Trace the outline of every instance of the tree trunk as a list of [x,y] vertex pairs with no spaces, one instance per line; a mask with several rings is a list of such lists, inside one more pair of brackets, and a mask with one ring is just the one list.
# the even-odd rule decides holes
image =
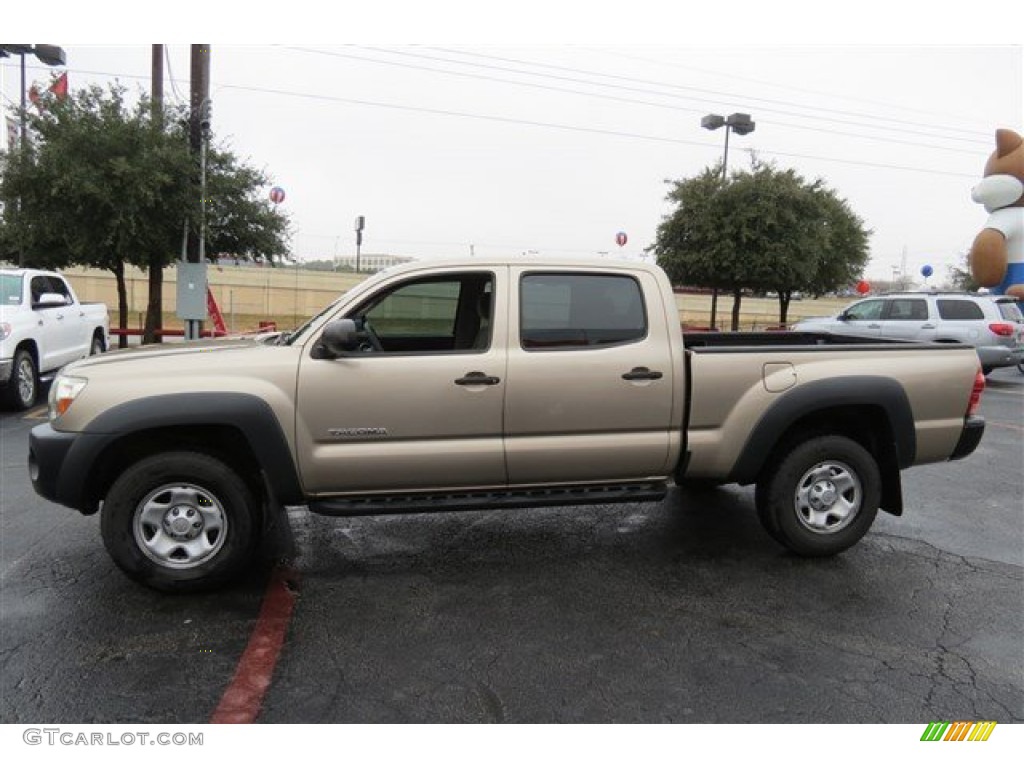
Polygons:
[[778,295],[779,305],[779,326],[786,326],[788,323],[788,310],[791,299],[791,291],[779,291]]
[[163,328],[162,313],[162,283],[163,271],[162,262],[157,256],[152,256],[149,260],[147,269],[148,273],[148,298],[143,339],[143,344],[160,343],[162,338],[158,331]]
[[742,289],[738,288],[733,288],[733,304],[731,322],[731,330],[735,332],[740,330],[740,311],[742,296]]
[[[119,328],[124,329],[128,328],[128,318],[129,310],[124,266],[123,262],[119,262],[110,270],[115,274],[118,299],[118,304]],[[127,347],[127,335],[120,333],[118,345],[120,349]]]

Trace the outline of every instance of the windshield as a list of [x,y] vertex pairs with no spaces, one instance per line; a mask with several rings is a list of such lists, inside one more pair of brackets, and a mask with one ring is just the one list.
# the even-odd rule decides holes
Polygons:
[[15,306],[20,305],[22,298],[22,279],[20,274],[0,274],[0,305],[11,306]]

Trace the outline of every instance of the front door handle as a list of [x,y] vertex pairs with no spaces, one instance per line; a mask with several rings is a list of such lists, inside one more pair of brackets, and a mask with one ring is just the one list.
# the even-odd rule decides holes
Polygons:
[[463,378],[456,379],[454,383],[461,386],[482,385],[496,385],[500,383],[500,378],[488,375],[478,371],[468,372]]
[[622,374],[622,378],[629,381],[642,380],[654,380],[661,379],[663,375],[661,371],[652,371],[645,367],[636,367],[627,373]]

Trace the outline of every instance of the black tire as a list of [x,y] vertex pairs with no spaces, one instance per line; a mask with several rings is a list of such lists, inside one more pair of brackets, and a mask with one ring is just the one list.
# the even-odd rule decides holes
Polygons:
[[252,561],[258,540],[260,507],[254,493],[239,474],[221,460],[202,453],[178,451],[154,455],[127,468],[109,489],[102,507],[101,528],[104,545],[116,564],[132,579],[160,591],[173,592],[198,591],[220,586],[240,575]]
[[89,356],[101,354],[106,351],[103,336],[101,332],[98,331],[94,333],[90,346]]
[[6,405],[16,410],[21,411],[27,410],[35,404],[38,397],[39,389],[38,372],[34,356],[26,349],[22,348],[17,350],[12,361],[12,370],[3,392],[3,399]]
[[793,446],[775,463],[767,468],[759,480],[755,495],[759,517],[769,534],[792,552],[803,556],[818,557],[834,555],[847,549],[859,541],[870,528],[876,516],[881,494],[881,475],[876,461],[864,447],[850,438],[837,435],[824,435],[810,438]]

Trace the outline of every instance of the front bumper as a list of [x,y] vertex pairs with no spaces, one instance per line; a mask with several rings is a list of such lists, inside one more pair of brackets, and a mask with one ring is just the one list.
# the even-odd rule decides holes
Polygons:
[[963,458],[971,454],[977,447],[984,433],[985,425],[984,417],[979,416],[971,416],[966,418],[961,436],[949,460],[955,460]]
[[0,360],[0,386],[6,384],[10,379],[13,368],[13,359],[6,359],[4,360]]
[[90,464],[90,458],[96,455],[95,436],[81,433],[58,432],[48,423],[34,427],[30,432],[28,464],[31,481],[37,494],[48,500],[81,511],[84,515],[96,512],[96,501],[90,501],[87,492]]

